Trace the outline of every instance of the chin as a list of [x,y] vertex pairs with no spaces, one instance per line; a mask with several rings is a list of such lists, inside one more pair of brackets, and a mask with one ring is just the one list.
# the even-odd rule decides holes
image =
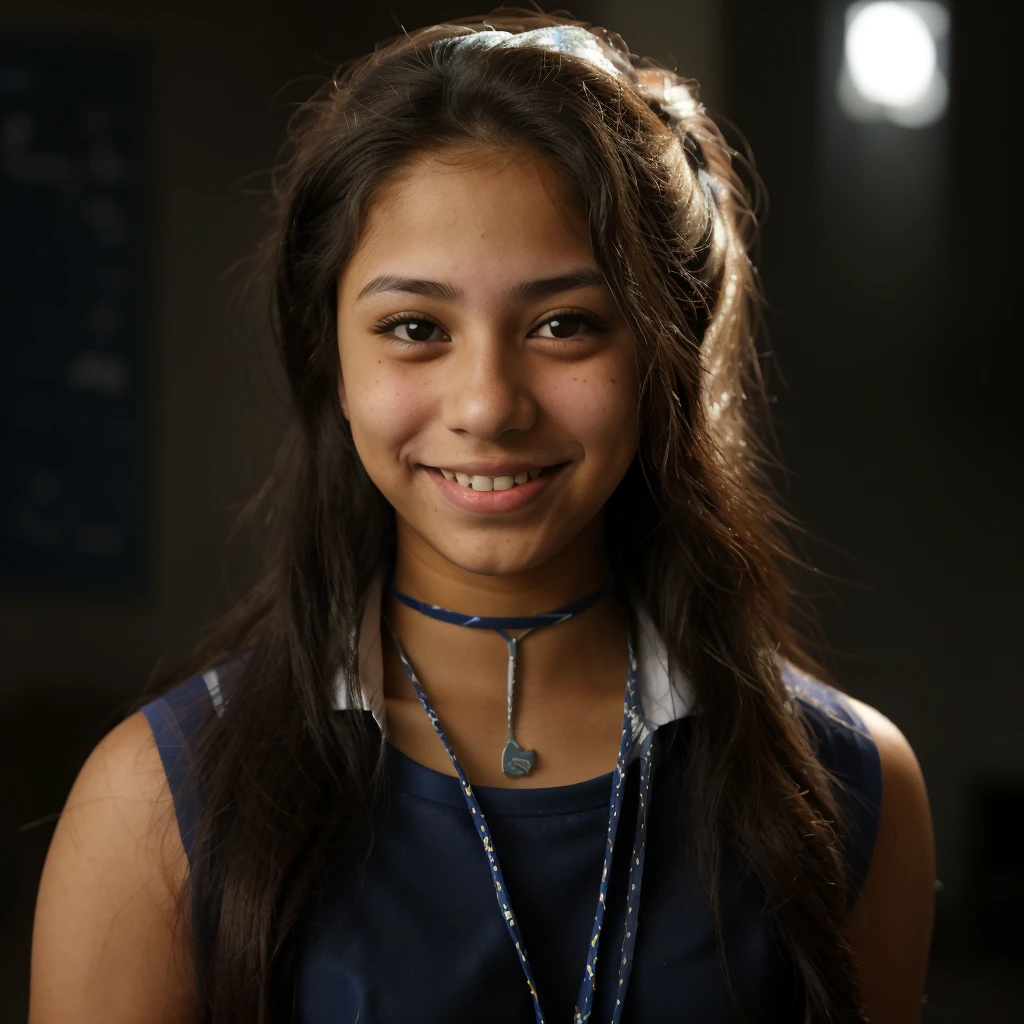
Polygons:
[[507,536],[496,535],[476,543],[445,543],[432,545],[446,560],[466,572],[484,576],[510,576],[529,571],[546,562],[553,553],[531,546],[506,544]]

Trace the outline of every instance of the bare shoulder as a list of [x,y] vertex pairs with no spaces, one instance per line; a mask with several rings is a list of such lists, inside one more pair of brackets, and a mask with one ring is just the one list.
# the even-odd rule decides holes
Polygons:
[[146,717],[138,711],[110,731],[91,752],[76,777],[54,831],[40,883],[33,932],[30,995],[30,1024],[91,1024],[102,1020],[106,1024],[184,1024],[196,1019],[192,1003],[191,969],[185,942],[185,930],[177,915],[177,898],[187,875],[187,864],[159,751]]
[[852,705],[865,724],[879,750],[884,765],[886,760],[893,761],[904,767],[910,762],[917,764],[916,758],[910,745],[901,731],[890,719],[873,707],[845,693],[842,698]]
[[934,838],[925,780],[913,749],[898,727],[875,708],[851,697],[844,696],[862,719],[878,750],[882,782],[882,803],[877,836],[868,877],[849,921],[850,941],[856,958],[867,1015],[876,1024],[915,1024],[919,1021],[934,916],[935,884]]

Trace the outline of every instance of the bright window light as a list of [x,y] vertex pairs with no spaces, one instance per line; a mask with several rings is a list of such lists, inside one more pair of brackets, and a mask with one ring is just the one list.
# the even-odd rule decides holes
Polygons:
[[940,47],[949,33],[949,16],[946,7],[929,0],[911,0],[907,2],[872,2],[851,4],[847,9],[843,66],[838,83],[839,101],[845,112],[854,119],[867,121],[888,120],[907,127],[920,127],[937,121],[944,113],[948,96],[946,77],[940,61]]
[[845,54],[854,86],[870,101],[891,106],[908,106],[919,102],[931,83],[937,65],[935,41],[928,27],[917,12],[896,2],[876,2],[862,7],[852,19],[846,31]]

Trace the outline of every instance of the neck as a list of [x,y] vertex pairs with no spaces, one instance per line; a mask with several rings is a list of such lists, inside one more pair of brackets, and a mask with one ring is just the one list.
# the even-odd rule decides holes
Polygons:
[[598,589],[608,580],[610,565],[604,547],[602,517],[597,517],[568,545],[551,558],[533,567],[516,571],[473,571],[455,563],[427,544],[398,517],[397,524],[397,548],[393,582],[396,588],[417,598],[448,608],[488,616],[540,614],[569,603]]
[[[603,587],[611,570],[604,546],[603,522],[599,516],[568,547],[540,565],[516,572],[488,573],[470,571],[444,557],[398,520],[398,540],[393,585],[403,593],[447,609],[482,616],[537,615],[567,605]],[[620,691],[625,677],[618,666],[624,660],[627,613],[613,588],[594,605],[563,622],[527,630],[506,630],[510,636],[527,636],[519,650],[517,675],[517,713],[527,714],[578,692],[581,697],[606,684]],[[507,645],[497,631],[443,623],[404,604],[387,589],[383,596],[383,611],[435,707],[491,709],[503,707],[506,699]],[[385,649],[385,695],[393,699],[416,699],[390,641]],[[607,666],[616,666],[613,676]]]

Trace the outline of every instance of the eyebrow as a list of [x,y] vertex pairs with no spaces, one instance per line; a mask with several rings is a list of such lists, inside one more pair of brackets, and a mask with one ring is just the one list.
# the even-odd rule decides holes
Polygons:
[[[577,288],[605,284],[604,276],[597,268],[583,267],[559,276],[522,282],[509,289],[504,296],[508,302],[519,302],[539,299]],[[466,298],[465,291],[446,283],[391,275],[382,275],[373,279],[363,287],[356,298],[357,302],[372,294],[383,292],[400,292],[420,295],[454,304],[463,304]]]

